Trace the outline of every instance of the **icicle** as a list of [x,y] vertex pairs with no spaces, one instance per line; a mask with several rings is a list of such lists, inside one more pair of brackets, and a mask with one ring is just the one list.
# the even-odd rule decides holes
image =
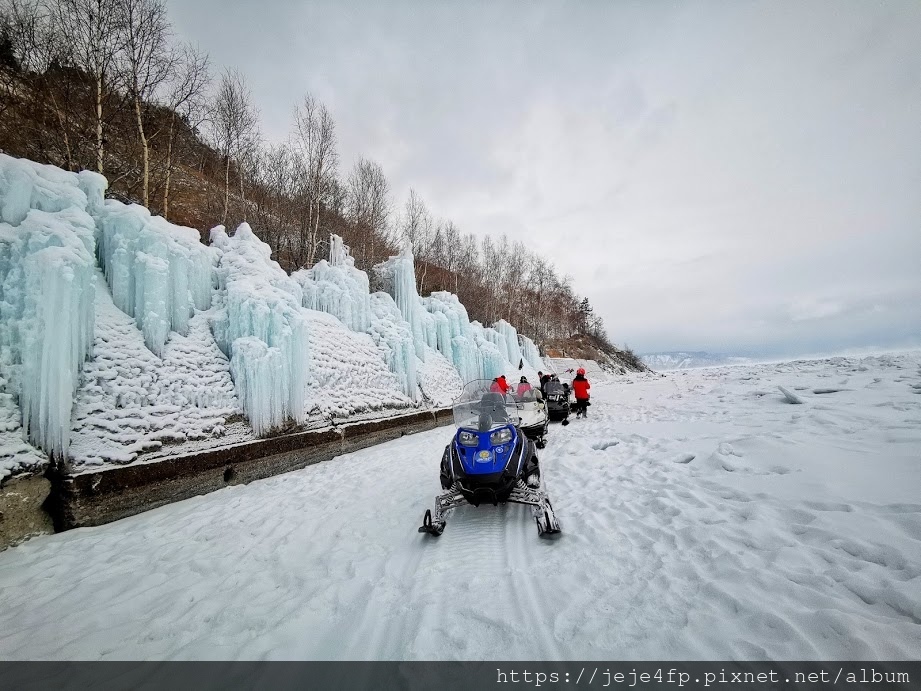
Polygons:
[[247,415],[257,434],[263,434],[290,419],[300,424],[306,421],[306,402],[309,377],[309,344],[306,319],[303,313],[303,290],[271,258],[271,249],[255,236],[248,224],[242,223],[231,239],[221,226],[212,230],[211,237],[214,248],[221,253],[217,274],[221,286],[223,309],[211,326],[219,347],[230,357],[234,383]]
[[[53,456],[66,457],[69,445],[71,408],[83,363],[91,354],[93,345],[95,274],[93,255],[95,249],[94,222],[86,212],[87,197],[76,174],[0,154],[0,217],[6,222],[0,222],[0,363],[2,378],[18,389],[24,438]],[[99,179],[87,177],[88,181],[98,183]]]
[[[160,354],[171,329],[184,335],[188,333],[188,321],[194,309],[209,309],[211,301],[213,257],[210,249],[201,244],[198,231],[169,223],[161,217],[152,217],[148,210],[137,205],[126,205],[112,199],[101,204],[97,200],[94,213],[100,232],[98,254],[116,305],[127,314],[134,317],[139,327],[145,334],[145,342],[152,352]],[[156,257],[165,264],[152,271],[150,257]],[[89,178],[86,184],[92,197],[98,192]],[[149,308],[152,304],[166,306],[166,312]],[[139,301],[138,294],[143,294],[144,302]],[[153,323],[147,324],[147,318],[154,319]],[[163,329],[164,319],[168,327]]]

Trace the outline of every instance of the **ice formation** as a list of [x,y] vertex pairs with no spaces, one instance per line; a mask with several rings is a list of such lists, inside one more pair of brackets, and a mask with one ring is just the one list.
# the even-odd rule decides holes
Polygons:
[[233,434],[251,439],[252,433],[239,422],[228,432],[228,417],[242,412],[230,374],[230,364],[215,343],[208,321],[210,311],[196,313],[190,320],[188,337],[173,332],[160,358],[148,349],[134,319],[115,307],[102,273],[96,269],[95,340],[93,358],[85,364],[74,401],[69,461],[75,469],[112,463],[123,464],[132,462],[142,453],[160,450],[165,441],[171,443],[165,454],[185,442],[195,442],[195,448],[231,443]]
[[473,321],[471,325],[475,343],[479,352],[479,360],[480,378],[489,379],[517,368],[517,363],[514,368],[506,359],[506,355],[497,343],[500,343],[498,332],[489,328],[485,328],[479,321]]
[[375,274],[383,290],[392,296],[397,307],[405,320],[409,323],[417,357],[424,361],[426,353],[425,345],[433,348],[437,347],[438,336],[434,317],[426,311],[416,288],[414,264],[411,248],[407,245],[399,254],[374,267]]
[[95,215],[99,231],[98,255],[117,306],[135,319],[144,336],[146,345],[153,353],[160,355],[171,330],[186,336],[188,332],[188,321],[195,309],[209,309],[211,299],[213,252],[202,244],[197,230],[175,225],[158,216],[152,216],[146,208],[136,205],[127,205],[115,200],[109,200],[95,208]]
[[230,359],[234,382],[245,411],[257,435],[262,435],[289,419],[301,424],[306,421],[309,345],[306,319],[302,305],[302,288],[272,260],[269,246],[257,238],[248,223],[242,223],[231,238],[221,225],[211,231],[211,243],[220,253],[217,274],[219,290],[223,304],[213,324],[214,336],[220,348]]
[[425,362],[419,361],[418,374],[420,386],[427,400],[436,406],[450,406],[461,394],[464,383],[451,360],[438,351],[427,347],[427,354]]
[[466,309],[456,295],[443,291],[436,291],[424,299],[425,308],[437,319],[438,327],[437,349],[451,360],[464,382],[482,378],[481,357]]
[[499,344],[501,350],[504,345],[504,353],[507,359],[516,369],[524,358],[519,343],[519,339],[517,331],[513,326],[504,320],[500,320],[493,325],[493,329],[498,333],[501,338]]
[[332,315],[354,332],[369,334],[380,355],[399,382],[399,389],[412,401],[420,400],[415,345],[410,325],[403,317],[390,296],[385,293],[370,294],[368,274],[355,268],[349,249],[338,235],[330,235],[330,260],[321,260],[312,269],[296,271],[291,277],[300,285],[303,292],[303,306]]
[[402,391],[413,400],[418,400],[419,384],[417,373],[417,357],[411,328],[400,312],[391,296],[383,292],[376,292],[370,296],[370,301],[372,317],[369,332],[376,345],[383,353],[389,368],[399,379]]
[[528,337],[519,334],[518,337],[520,347],[525,363],[535,370],[541,370],[545,367],[540,356],[539,350],[534,342]]
[[91,172],[71,173],[0,154],[0,477],[44,458],[35,447],[79,465],[129,462],[166,441],[203,440],[225,434],[226,418],[243,410],[258,436],[291,422],[302,424],[318,415],[330,421],[371,416],[420,404],[446,405],[460,389],[462,380],[493,376],[517,367],[516,359],[536,357],[534,346],[502,321],[492,330],[471,322],[457,296],[444,292],[422,299],[416,289],[413,257],[409,247],[374,270],[386,292],[370,294],[368,275],[357,268],[340,236],[331,236],[329,259],[288,277],[246,223],[230,237],[221,226],[212,231],[212,246],[201,244],[198,231],[173,225],[142,207],[105,199],[106,178]]
[[307,308],[325,312],[336,317],[354,331],[365,332],[370,328],[371,312],[369,296],[369,281],[366,273],[355,268],[353,259],[350,255],[348,247],[344,245],[342,238],[336,235],[331,235],[329,261],[322,260],[310,269],[297,271],[291,276],[301,285],[303,292],[303,304]]
[[310,366],[312,390],[309,411],[334,422],[372,416],[378,411],[410,408],[419,397],[418,387],[412,388],[406,394],[397,373],[392,372],[385,360],[379,344],[375,343],[373,334],[354,332],[334,317],[319,311],[305,310],[310,341]]
[[441,291],[435,292],[426,298],[420,298],[416,290],[412,251],[407,247],[400,254],[374,267],[376,276],[383,289],[392,296],[398,309],[410,326],[417,355],[423,362],[428,348],[435,349],[452,362],[464,381],[481,378],[491,378],[508,371],[517,370],[522,355],[519,347],[517,334],[512,326],[501,321],[503,332],[484,327],[476,321],[471,324],[466,310],[455,295]]
[[5,394],[19,397],[24,437],[50,455],[65,457],[69,446],[71,409],[81,367],[92,351],[94,316],[94,223],[88,212],[88,189],[96,202],[96,193],[105,187],[104,179],[91,173],[80,175],[0,154],[0,339],[0,374],[4,381]]

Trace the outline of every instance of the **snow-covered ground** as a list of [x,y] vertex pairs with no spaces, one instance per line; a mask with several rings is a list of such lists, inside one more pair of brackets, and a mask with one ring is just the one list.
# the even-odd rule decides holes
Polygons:
[[[104,526],[42,537],[0,553],[0,658],[105,659],[638,659],[916,659],[921,649],[921,353],[625,376],[595,387],[588,419],[552,427],[542,458],[546,484],[565,529],[559,541],[541,541],[526,507],[459,508],[438,540],[415,532],[438,487],[437,468],[450,427],[415,435],[248,486],[233,487]],[[788,404],[777,385],[797,394],[805,403]]]

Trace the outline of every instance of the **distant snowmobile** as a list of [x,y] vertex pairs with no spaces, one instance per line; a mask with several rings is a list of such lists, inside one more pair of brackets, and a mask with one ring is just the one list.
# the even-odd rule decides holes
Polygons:
[[550,380],[544,387],[545,396],[549,419],[561,421],[564,426],[570,424],[568,419],[570,412],[570,398],[568,389],[558,380]]
[[517,398],[520,422],[519,427],[525,436],[535,442],[537,449],[543,449],[546,444],[545,438],[547,431],[549,419],[546,406],[539,390],[531,389]]
[[452,441],[446,448],[441,462],[440,479],[444,492],[436,497],[434,511],[426,510],[419,532],[440,536],[446,525],[446,513],[465,504],[476,506],[482,504],[516,503],[530,505],[537,524],[538,534],[545,537],[559,534],[561,529],[548,496],[542,488],[541,473],[533,442],[522,433],[519,404],[512,397],[489,391],[492,381],[478,380],[467,384],[453,407],[456,433]]

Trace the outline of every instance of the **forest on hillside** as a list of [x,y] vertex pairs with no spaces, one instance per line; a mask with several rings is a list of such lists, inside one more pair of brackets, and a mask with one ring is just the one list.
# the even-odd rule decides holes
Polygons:
[[206,231],[218,223],[232,228],[245,219],[272,249],[274,258],[289,272],[312,265],[326,256],[329,234],[340,234],[351,248],[357,267],[366,271],[410,243],[415,259],[419,294],[445,289],[457,294],[473,318],[487,325],[503,318],[544,347],[575,336],[588,337],[607,352],[617,353],[587,298],[575,294],[570,276],[561,276],[552,263],[518,241],[475,234],[438,215],[414,189],[400,202],[394,200],[386,174],[379,163],[361,157],[345,171],[338,152],[336,123],[330,110],[310,93],[292,95],[291,134],[282,142],[267,142],[260,130],[259,112],[244,75],[230,66],[219,71],[199,48],[176,40],[163,0],[0,0],[0,151],[74,171],[88,169],[104,174],[110,182],[109,196],[144,205],[173,222]]

